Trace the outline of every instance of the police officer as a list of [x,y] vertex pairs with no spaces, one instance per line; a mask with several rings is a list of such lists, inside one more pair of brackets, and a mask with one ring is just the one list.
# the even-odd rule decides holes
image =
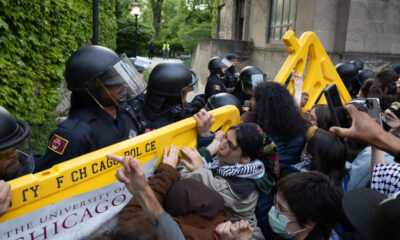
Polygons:
[[354,65],[357,69],[357,71],[360,71],[364,69],[364,64],[361,60],[357,59],[353,59],[355,60],[351,60],[350,63]]
[[18,119],[16,119],[4,108],[0,106],[0,180],[4,180],[7,181],[33,172],[35,165],[29,136],[30,130],[29,126],[24,122]]
[[246,67],[242,69],[239,75],[239,81],[235,89],[234,96],[238,98],[242,105],[244,104],[246,100],[248,101],[253,97],[255,88],[258,84],[263,82],[267,76],[267,75],[263,73],[260,69],[254,66],[246,66]]
[[5,213],[6,213],[10,205],[11,199],[11,185],[5,182],[13,179],[33,172],[35,165],[30,143],[30,136],[29,138],[30,128],[26,123],[18,119],[16,119],[4,108],[0,106],[0,216]]
[[144,91],[146,84],[132,65],[128,58],[124,55],[120,57],[114,52],[107,48],[99,46],[88,46],[79,49],[70,56],[66,64],[65,77],[67,83],[68,89],[72,91],[71,100],[71,106],[68,119],[58,125],[57,129],[50,136],[48,147],[45,154],[41,159],[38,170],[44,170],[56,164],[79,156],[135,136],[139,134],[135,116],[120,105]]
[[355,97],[358,97],[359,92],[361,87],[362,86],[364,81],[370,78],[373,78],[375,73],[371,70],[367,69],[361,69],[356,76],[356,81],[354,81],[354,85],[352,87],[352,93],[351,95]]
[[138,117],[142,129],[146,132],[156,129],[175,122],[192,115],[205,106],[205,100],[204,96],[196,96],[192,102],[188,103],[187,98],[189,92],[196,90],[198,81],[196,72],[190,70],[182,64],[178,63],[160,63],[151,71],[148,82],[146,93],[128,102],[133,108]]
[[223,81],[224,81],[225,73],[228,68],[231,67],[232,63],[228,60],[226,58],[222,58],[222,57],[217,56],[212,58],[211,58],[210,62],[209,60],[208,68],[210,72],[205,89],[205,94],[207,99],[212,96],[218,93],[228,92],[227,91],[226,87]]
[[229,93],[219,93],[215,95],[214,95],[208,99],[205,109],[208,111],[219,108],[224,106],[231,105],[235,106],[239,111],[241,114],[242,112],[242,105],[238,99],[233,95]]
[[358,73],[358,68],[353,64],[349,62],[343,62],[336,65],[335,68],[346,87],[353,99],[357,96],[358,92],[354,86],[356,85],[356,77]]
[[236,68],[238,64],[238,59],[236,55],[234,54],[228,54],[226,58],[232,63],[231,67],[228,68],[225,73],[225,77],[223,80],[227,90],[227,92],[232,93],[234,92],[238,79],[238,75],[240,75],[236,72]]

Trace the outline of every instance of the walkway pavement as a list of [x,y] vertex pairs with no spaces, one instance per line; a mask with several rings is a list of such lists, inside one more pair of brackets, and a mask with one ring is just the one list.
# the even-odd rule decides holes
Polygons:
[[170,58],[167,60],[162,58],[156,57],[155,57],[151,60],[150,61],[148,57],[144,57],[140,56],[138,57],[141,58],[151,62],[150,66],[148,70],[149,70],[150,73],[151,71],[154,67],[160,63],[165,62],[171,62],[184,63],[179,59],[174,58]]

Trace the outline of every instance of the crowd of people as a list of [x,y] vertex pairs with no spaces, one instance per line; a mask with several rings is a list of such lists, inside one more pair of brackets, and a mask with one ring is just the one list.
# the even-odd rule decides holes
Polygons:
[[[127,57],[118,55],[111,50],[100,46],[88,46],[75,51],[66,62],[65,76],[68,88],[72,91],[69,115],[50,136],[48,148],[43,156],[34,155],[30,150],[29,125],[11,116],[6,109],[0,108],[0,206],[0,214],[7,212],[11,197],[10,185],[4,181],[49,168],[56,164],[164,126],[193,115],[197,122],[197,149],[183,146],[165,146],[162,163],[147,183],[140,161],[130,156],[106,155],[122,165],[115,175],[134,196],[118,215],[118,227],[96,239],[222,239],[226,240],[269,239],[317,240],[324,239],[400,239],[400,194],[400,65],[377,72],[365,69],[361,60],[339,63],[336,69],[353,100],[344,107],[336,107],[333,112],[325,104],[317,104],[303,112],[308,100],[308,93],[303,91],[303,75],[292,73],[289,80],[294,82],[294,96],[283,85],[266,80],[267,75],[255,66],[247,66],[238,71],[239,57],[234,54],[213,57],[208,64],[210,73],[204,94],[198,94],[189,102],[187,97],[188,93],[195,90],[198,80],[195,72],[178,63],[162,63],[153,68],[147,85]],[[226,132],[210,130],[215,118],[207,111],[226,105],[235,105],[241,114],[242,123],[230,127]],[[373,119],[368,114],[367,98],[379,100],[380,119]],[[341,126],[337,126],[332,115],[340,119]]]

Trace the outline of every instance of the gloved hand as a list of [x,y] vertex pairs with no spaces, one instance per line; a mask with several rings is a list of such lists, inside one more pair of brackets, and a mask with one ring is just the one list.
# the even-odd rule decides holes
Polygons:
[[206,104],[206,98],[205,94],[198,94],[200,95],[196,95],[190,103],[189,102],[185,108],[185,115],[187,116],[191,116],[196,113],[200,111],[200,109],[204,108]]

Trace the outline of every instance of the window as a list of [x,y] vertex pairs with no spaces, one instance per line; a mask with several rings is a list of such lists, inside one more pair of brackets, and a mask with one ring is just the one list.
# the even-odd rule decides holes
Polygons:
[[219,39],[223,39],[224,37],[224,26],[225,8],[225,3],[218,8],[218,12],[217,29],[218,37]]
[[236,3],[236,39],[241,40],[243,40],[243,32],[244,20],[245,4],[245,0],[237,0]]
[[269,34],[268,38],[269,42],[274,41],[281,40],[284,34],[289,30],[293,30],[294,26],[294,22],[296,7],[297,0],[271,0],[271,10],[270,19]]

